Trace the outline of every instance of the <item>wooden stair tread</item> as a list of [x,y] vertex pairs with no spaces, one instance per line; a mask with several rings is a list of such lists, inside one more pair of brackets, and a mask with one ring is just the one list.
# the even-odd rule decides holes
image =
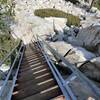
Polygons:
[[35,67],[33,66],[34,67],[29,67],[22,69],[19,70],[19,73],[27,72],[29,70],[34,70],[32,71],[38,70],[42,68],[47,67],[47,64],[46,64],[44,65],[43,65]]
[[[14,92],[13,95],[14,95],[19,98],[21,99],[31,95],[36,94],[42,91],[43,90],[47,89],[55,85],[57,83],[52,79],[48,79],[50,80],[46,80],[42,82],[32,85],[34,84],[32,84],[26,87],[24,87],[24,88]],[[28,91],[28,92],[27,93],[27,91]]]
[[[51,73],[47,73],[45,74],[34,78],[36,79],[28,81],[23,84],[19,83],[16,84],[16,88],[19,88],[20,89],[24,87],[28,86],[32,84],[32,85],[35,84],[39,84],[37,83],[42,82],[49,79],[52,79],[52,74]],[[40,80],[36,82],[35,80]]]
[[21,78],[17,79],[18,84],[19,82],[22,83],[23,83],[27,81],[35,79],[34,80],[34,82],[37,82],[48,78],[49,77],[51,76],[46,77],[48,76],[38,79],[35,78],[38,77],[44,74],[48,73],[48,71],[44,71],[46,72],[43,72],[40,74],[31,75],[27,77],[23,78],[24,77],[19,77]]
[[49,100],[53,98],[59,96],[57,95],[61,95],[61,92],[59,88],[57,87],[59,86],[55,86],[51,88],[46,91],[42,91],[39,93],[31,96],[24,99],[22,100]]

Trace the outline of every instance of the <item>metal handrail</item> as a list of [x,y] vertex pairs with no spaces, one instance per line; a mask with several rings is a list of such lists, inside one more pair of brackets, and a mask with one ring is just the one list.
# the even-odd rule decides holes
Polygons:
[[[22,42],[21,45],[16,56],[10,69],[4,82],[3,86],[1,88],[0,93],[0,97],[2,97],[2,94],[9,79],[13,69],[18,57],[19,57],[21,50],[24,44]],[[6,57],[4,61],[14,52],[19,45],[18,45],[12,50],[13,51],[9,53],[7,57]]]
[[83,85],[87,85],[89,87],[91,87],[89,88],[93,90],[93,92],[98,96],[96,97],[100,97],[100,89],[94,84],[92,84],[94,83],[90,80],[81,72],[73,65],[71,64],[62,56],[56,51],[54,51],[56,50],[52,48],[48,43],[44,41],[41,37],[37,36],[37,37],[39,40],[40,41],[45,45],[46,45],[46,46],[54,56],[55,58],[55,55],[58,59],[58,56],[60,60],[61,58],[62,62],[64,62],[67,66],[65,67],[68,67],[80,80],[85,84]]
[[23,58],[25,47],[24,45],[23,48],[23,49],[20,55],[20,57],[17,69],[15,75],[13,79],[13,84],[7,98],[9,100],[11,100],[12,95],[14,87],[15,87],[15,85],[17,78],[19,69]]
[[[65,81],[56,67],[52,61],[49,57],[47,53],[43,47],[41,43],[41,41],[40,43],[37,37],[38,42],[37,43],[38,46],[42,52],[49,66],[49,67],[51,70],[54,76],[54,77],[56,80],[58,84],[61,89],[62,92],[66,98],[68,100],[72,99],[73,100],[77,100],[75,95],[74,95],[72,91],[68,85],[65,87],[64,88]],[[35,39],[36,41],[36,36]],[[70,99],[70,97],[71,97],[71,98]]]
[[[60,73],[52,61],[49,57],[46,51],[47,50],[42,49],[45,51],[43,52],[46,59],[49,65],[52,72],[53,72],[54,76],[56,79],[61,89],[67,100],[70,100],[70,96],[71,94],[71,99],[74,100],[76,100],[76,97],[73,93],[69,87],[70,86],[66,86],[66,88],[64,88],[65,81],[64,80]],[[41,46],[41,48],[43,48],[42,44],[40,43],[42,42],[39,42]],[[67,92],[66,90],[67,87]],[[54,69],[54,70],[53,71],[53,69]]]

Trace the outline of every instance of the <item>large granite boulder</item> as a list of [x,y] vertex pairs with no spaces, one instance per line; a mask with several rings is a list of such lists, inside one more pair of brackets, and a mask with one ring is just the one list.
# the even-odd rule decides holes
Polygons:
[[89,26],[90,27],[80,29],[79,32],[76,37],[73,35],[73,33],[69,36],[67,37],[67,41],[72,44],[74,45],[83,47],[87,49],[96,53],[100,54],[100,25],[96,25],[94,26],[93,25]]
[[100,57],[96,57],[98,58],[92,58],[94,59],[90,60],[91,61],[84,64],[79,68],[85,75],[91,79],[95,80],[96,81],[100,82]]
[[[73,46],[72,45],[62,41],[58,41],[56,42],[52,42],[50,43],[51,47],[52,47],[59,53],[63,56],[68,52],[69,52],[67,56],[64,57],[69,61],[69,62],[73,64],[77,64],[77,68],[78,67],[85,62],[85,61],[90,60],[96,56],[92,53],[81,47],[77,47]],[[70,53],[69,51],[70,49]]]
[[84,47],[85,47],[90,50],[95,50],[99,48],[95,48],[99,45],[97,44],[100,44],[100,25],[95,25],[97,26],[89,26],[91,27],[81,29],[79,33],[76,38],[77,40],[82,42]]

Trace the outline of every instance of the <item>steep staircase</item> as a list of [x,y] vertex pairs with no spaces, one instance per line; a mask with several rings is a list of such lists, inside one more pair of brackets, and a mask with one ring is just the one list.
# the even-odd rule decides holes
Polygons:
[[[94,84],[86,77],[74,66],[71,64],[62,56],[51,47],[50,46],[48,43],[43,40],[42,41],[37,40],[36,42],[32,41],[32,43],[28,45],[25,46],[22,42],[17,45],[4,59],[0,64],[1,65],[9,58],[10,58],[12,54],[16,53],[16,56],[7,75],[5,81],[4,79],[4,84],[3,84],[1,89],[0,90],[0,100],[99,100],[100,98],[100,89]],[[61,63],[58,65],[62,67],[55,66],[54,62],[52,61],[50,56],[47,53],[47,49],[52,53],[55,58],[56,59],[61,60]],[[8,86],[10,83],[10,87]],[[18,60],[19,58],[19,62]]]
[[64,96],[63,98],[62,93],[57,83],[52,74],[51,70],[50,70],[45,58],[42,53],[40,49],[36,46],[36,43],[29,45],[27,45],[25,51],[21,64],[18,74],[16,84],[14,88],[12,99],[13,100],[49,100],[51,99],[56,100],[60,99],[58,100],[64,100]]

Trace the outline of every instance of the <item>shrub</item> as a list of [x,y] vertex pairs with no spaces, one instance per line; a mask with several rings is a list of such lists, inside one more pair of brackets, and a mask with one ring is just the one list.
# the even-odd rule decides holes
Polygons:
[[14,42],[16,41],[10,36],[12,35],[6,34],[2,34],[4,35],[0,34],[0,60],[4,60],[3,59],[7,53],[9,53],[15,46],[16,44],[17,46],[18,41]]
[[98,0],[94,2],[94,6],[98,8],[100,11],[100,0]]
[[[13,5],[12,0],[0,0],[0,8],[1,6],[0,13],[0,60],[2,60],[5,56],[7,53],[11,51],[13,47],[16,47],[14,46],[18,43],[16,42],[15,41],[11,36],[10,33],[11,31],[8,23],[7,20],[9,17],[9,20],[13,20]],[[1,10],[4,9],[3,11]]]
[[71,14],[66,13],[60,10],[54,9],[39,9],[35,10],[34,14],[37,16],[44,18],[45,17],[58,17],[67,18],[68,21],[67,24],[68,25],[70,26],[71,25],[79,26],[80,24],[80,20],[78,16],[74,16]]

